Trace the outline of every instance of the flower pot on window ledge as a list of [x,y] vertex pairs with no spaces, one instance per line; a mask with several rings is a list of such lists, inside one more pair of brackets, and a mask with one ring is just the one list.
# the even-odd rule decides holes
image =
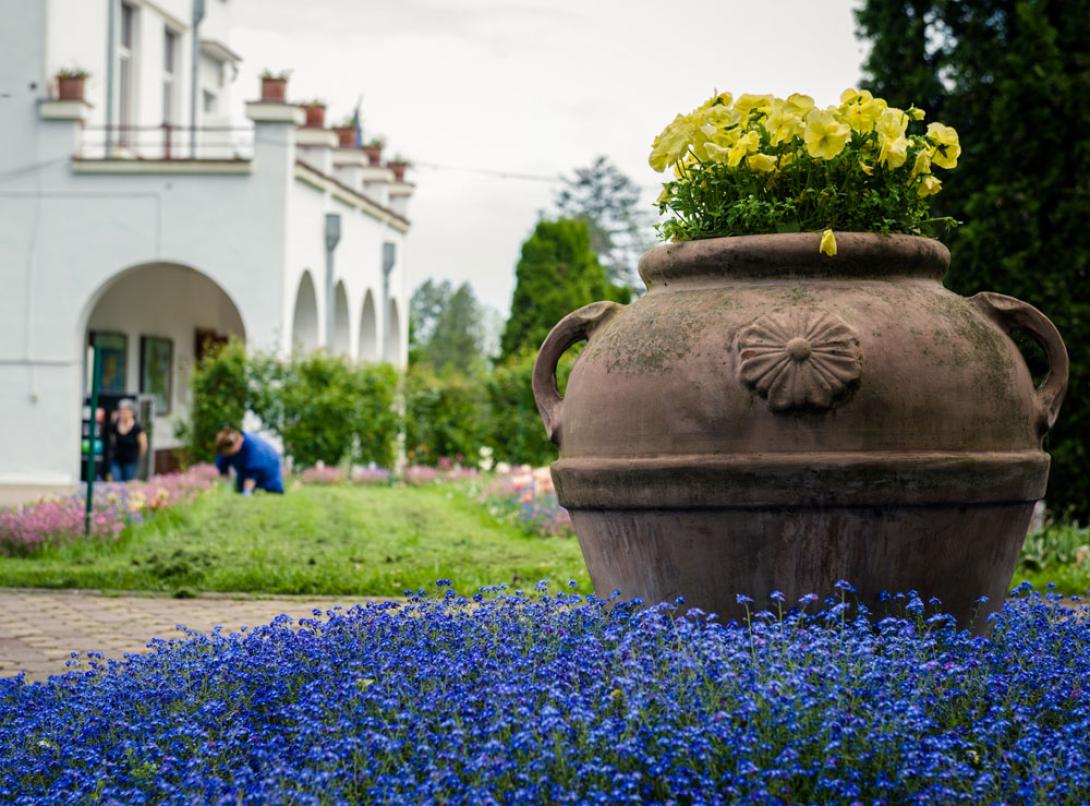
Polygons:
[[62,73],[57,76],[57,93],[58,100],[67,101],[83,101],[85,97],[85,74],[66,74]]
[[381,158],[383,147],[381,143],[372,142],[364,146],[363,149],[368,159],[370,165],[376,166],[381,164]]
[[333,129],[336,133],[338,137],[338,144],[340,148],[355,148],[356,130],[354,126],[340,126]]
[[261,79],[261,101],[271,103],[284,103],[286,99],[287,78],[282,76],[263,76]]
[[[720,238],[662,245],[644,255],[639,268],[649,293],[627,306],[598,301],[568,315],[552,330],[541,348],[532,376],[537,406],[561,456],[552,468],[560,504],[568,508],[597,592],[607,596],[614,588],[650,603],[686,596],[687,604],[731,618],[744,615],[735,595],[748,593],[762,608],[773,590],[783,591],[789,604],[807,593],[827,593],[836,579],[851,581],[868,607],[884,592],[916,590],[976,629],[1003,602],[1035,502],[1044,495],[1050,462],[1041,442],[1057,416],[1067,383],[1068,357],[1060,334],[1046,317],[1026,302],[987,292],[965,299],[942,287],[950,253],[936,240],[904,235],[836,233],[839,250],[833,258],[819,253],[819,233]],[[1019,330],[1039,342],[1050,363],[1046,378],[1036,387],[1010,332]],[[557,392],[555,370],[562,352],[586,339],[563,398]]]
[[409,165],[407,161],[395,159],[388,162],[387,165],[393,172],[397,182],[404,182],[406,172]]
[[324,128],[326,106],[321,103],[307,103],[304,107],[306,117],[305,124],[306,128]]

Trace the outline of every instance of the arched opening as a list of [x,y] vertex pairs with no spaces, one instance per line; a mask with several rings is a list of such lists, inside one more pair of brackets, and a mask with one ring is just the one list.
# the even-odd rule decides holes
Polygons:
[[390,299],[385,331],[383,360],[396,366],[400,364],[401,349],[400,338],[400,325],[399,314],[396,300]]
[[[247,334],[239,310],[227,293],[212,278],[180,264],[156,263],[140,265],[116,274],[92,297],[79,332],[83,346],[97,345],[100,359],[99,380],[103,417],[108,420],[121,398],[136,398],[143,428],[149,433],[150,450],[140,474],[172,470],[177,466],[179,441],[175,435],[175,424],[188,418],[191,403],[190,380],[193,369],[203,357],[233,337],[244,340]],[[91,367],[83,364],[80,387],[84,397],[90,393]]]
[[378,361],[378,337],[376,313],[372,291],[368,290],[365,296],[361,315],[358,344],[358,359],[362,361]]
[[315,287],[309,271],[305,271],[301,279],[296,294],[293,318],[291,343],[293,352],[298,353],[309,353],[317,349],[319,345],[318,309]]
[[347,293],[343,281],[337,284],[335,291],[335,307],[333,341],[330,349],[334,354],[346,356],[350,354],[350,318]]

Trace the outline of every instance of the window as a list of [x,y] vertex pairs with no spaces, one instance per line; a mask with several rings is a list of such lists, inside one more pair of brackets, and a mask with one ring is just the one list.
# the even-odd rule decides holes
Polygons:
[[217,97],[215,93],[205,88],[202,92],[202,108],[204,113],[209,114],[213,114],[216,112],[217,102]]
[[140,392],[155,396],[155,410],[157,416],[169,414],[171,410],[172,395],[173,341],[167,338],[141,336],[141,367]]
[[171,124],[176,122],[176,70],[179,39],[178,33],[169,28],[165,28],[164,34],[163,53],[163,108],[162,119],[164,124]]
[[112,332],[92,331],[90,335],[90,344],[99,350],[99,376],[100,392],[111,394],[122,394],[126,392],[127,382],[127,357],[128,341],[126,335]]
[[122,3],[121,8],[121,19],[120,40],[118,52],[119,63],[118,78],[118,87],[119,99],[118,110],[119,144],[125,146],[131,144],[131,134],[130,130],[134,123],[135,112],[136,80],[135,63],[136,53],[136,33],[137,12],[134,6]]

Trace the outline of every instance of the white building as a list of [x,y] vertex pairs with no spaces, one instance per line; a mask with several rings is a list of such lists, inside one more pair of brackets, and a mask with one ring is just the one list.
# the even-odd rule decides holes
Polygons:
[[[405,364],[408,318],[404,263],[411,187],[388,165],[370,163],[362,149],[339,147],[336,133],[322,128],[303,128],[304,110],[290,103],[237,98],[259,89],[232,86],[239,57],[229,48],[231,0],[0,0],[0,254],[0,484],[64,485],[79,479],[82,405],[88,387],[87,348],[94,340],[104,349],[103,388],[128,393],[155,392],[164,408],[154,422],[155,445],[161,452],[174,446],[174,423],[188,411],[188,375],[207,341],[238,335],[255,349],[287,353],[321,347],[362,360]],[[58,71],[75,67],[88,71],[83,100],[58,100]],[[327,249],[327,228],[339,224],[340,238]]]

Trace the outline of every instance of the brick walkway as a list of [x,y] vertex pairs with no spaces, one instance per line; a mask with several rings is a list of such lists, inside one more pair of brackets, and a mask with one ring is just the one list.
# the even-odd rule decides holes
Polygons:
[[63,672],[71,651],[99,651],[107,657],[121,658],[125,653],[142,652],[152,637],[171,638],[180,636],[174,626],[181,624],[196,630],[207,631],[220,624],[226,632],[236,631],[243,625],[252,626],[267,623],[281,613],[297,618],[311,615],[315,607],[324,611],[336,604],[351,606],[361,597],[321,598],[287,597],[272,599],[213,597],[181,599],[135,596],[112,596],[84,591],[48,591],[24,589],[0,589],[0,677],[26,672],[28,680],[44,680],[51,674]]

